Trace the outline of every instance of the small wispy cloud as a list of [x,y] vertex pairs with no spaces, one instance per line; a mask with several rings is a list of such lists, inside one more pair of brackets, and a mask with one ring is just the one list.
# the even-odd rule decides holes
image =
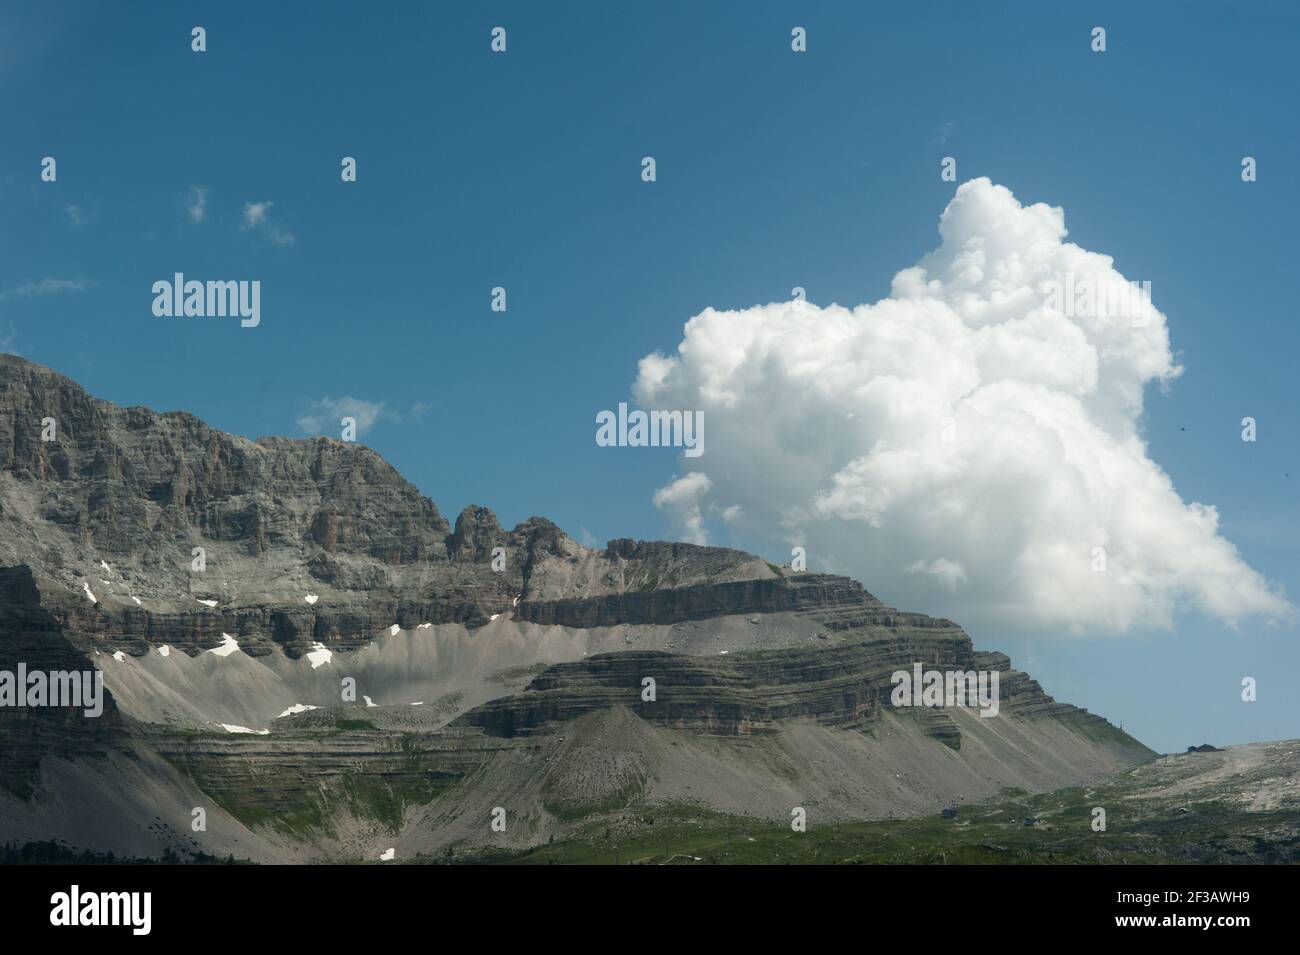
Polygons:
[[44,278],[38,281],[28,281],[21,284],[12,289],[0,291],[0,301],[15,297],[24,298],[40,298],[70,292],[78,292],[85,291],[91,284],[82,279],[66,279]]
[[302,433],[336,435],[342,430],[341,419],[348,416],[356,420],[356,436],[361,436],[379,422],[399,424],[420,422],[434,406],[422,401],[416,401],[405,413],[389,407],[385,401],[374,402],[347,396],[336,398],[328,397],[306,401],[307,410],[295,420],[298,428]]
[[263,224],[266,220],[266,213],[274,204],[269,201],[265,201],[254,203],[245,203],[244,212],[244,218],[246,227],[251,228],[255,228]]
[[307,411],[296,419],[297,428],[304,433],[324,433],[337,434],[341,429],[341,418],[348,417],[355,419],[358,438],[372,428],[385,412],[385,402],[371,402],[349,396],[338,398],[327,397],[309,401]]
[[14,290],[14,294],[24,297],[38,297],[66,292],[80,292],[86,289],[88,283],[81,279],[63,279],[45,278],[37,282],[28,282],[19,286]]
[[74,226],[82,226],[87,220],[80,206],[72,203],[65,204],[65,212]]
[[207,191],[205,187],[196,185],[191,187],[186,204],[186,209],[192,223],[198,224],[203,221],[206,213]]
[[273,201],[266,200],[259,202],[246,202],[244,208],[244,227],[250,230],[264,230],[275,243],[283,245],[292,245],[295,241],[295,235],[277,221],[271,218],[268,213],[274,205]]
[[11,322],[5,322],[4,326],[0,326],[0,352],[8,352],[12,353],[16,350],[13,347],[17,337],[15,328]]
[[934,145],[946,145],[955,134],[959,125],[958,121],[950,120],[943,123],[937,131],[932,143]]

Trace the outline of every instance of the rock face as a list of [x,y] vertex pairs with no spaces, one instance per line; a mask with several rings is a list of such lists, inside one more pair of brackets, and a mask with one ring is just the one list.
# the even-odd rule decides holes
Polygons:
[[[828,727],[853,729],[870,728],[891,705],[892,675],[921,661],[926,669],[999,672],[999,712],[1016,718],[1069,716],[1104,733],[1111,728],[1105,720],[1082,709],[1056,702],[1029,675],[1013,670],[1005,654],[975,652],[968,636],[954,627],[898,632],[895,638],[858,639],[827,647],[798,647],[732,656],[695,657],[657,651],[628,651],[598,655],[579,662],[553,665],[534,678],[522,693],[493,700],[465,714],[459,721],[499,737],[526,736],[601,709],[625,706],[647,721],[701,735],[732,737],[778,731],[787,720],[807,719]],[[927,734],[954,749],[961,749],[961,732],[943,708],[917,708],[913,713],[925,723]],[[653,696],[646,698],[646,679],[653,680]]]
[[[51,756],[102,755],[106,747],[122,741],[122,724],[111,694],[104,690],[101,714],[87,718],[83,706],[43,706],[23,707],[0,706],[0,787],[22,795],[30,794],[32,778],[41,760]],[[31,572],[28,567],[0,568],[0,671],[17,675],[20,665],[29,673],[68,672],[89,676],[95,672],[95,665],[62,636],[60,625],[43,606]]]
[[[761,560],[729,549],[616,541],[604,552],[581,547],[550,521],[535,517],[506,532],[489,509],[472,505],[458,516],[453,529],[435,506],[371,449],[330,439],[243,438],[213,430],[188,413],[120,407],[92,397],[71,380],[14,356],[0,355],[0,566],[30,566],[46,606],[77,644],[139,653],[166,643],[190,653],[220,645],[223,633],[235,634],[247,652],[266,653],[276,646],[298,655],[317,642],[342,650],[363,646],[384,627],[454,622],[478,626],[522,600],[530,604],[757,576],[776,576]],[[491,562],[497,546],[505,550],[499,570]],[[540,617],[568,613],[533,610]]]
[[866,623],[897,612],[878,613],[884,606],[852,579],[822,574],[807,574],[791,578],[781,577],[659,588],[647,582],[636,590],[591,597],[520,601],[517,617],[537,623],[586,628],[612,626],[627,623],[668,624],[730,614],[799,611],[820,609],[841,611],[846,615],[836,626],[847,627],[853,619]]
[[[890,608],[850,578],[785,569],[733,549],[614,539],[603,550],[583,547],[543,517],[506,530],[487,507],[470,506],[450,525],[434,504],[369,448],[324,438],[251,440],[213,430],[188,413],[116,407],[47,368],[0,354],[0,668],[101,669],[117,693],[93,721],[73,709],[0,709],[0,831],[54,839],[67,834],[117,852],[200,845],[183,833],[196,800],[211,799],[225,814],[202,850],[268,859],[346,857],[375,821],[430,849],[482,840],[481,809],[514,792],[527,822],[511,838],[538,841],[573,819],[645,801],[705,803],[727,812],[768,813],[807,803],[841,818],[931,810],[1012,784],[1035,790],[1089,780],[1144,759],[1150,751],[1100,718],[1055,701],[1000,653],[980,652],[954,622]],[[891,673],[916,665],[999,673],[1001,721],[940,709],[891,707]],[[175,819],[176,839],[156,841],[154,818]],[[100,830],[83,823],[97,805],[117,822]],[[360,698],[339,697],[348,675],[361,682]],[[207,654],[235,640],[238,656]],[[256,725],[229,724],[232,711]]]

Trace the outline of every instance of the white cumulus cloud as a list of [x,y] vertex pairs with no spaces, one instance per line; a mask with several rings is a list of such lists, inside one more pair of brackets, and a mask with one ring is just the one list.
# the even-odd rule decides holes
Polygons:
[[[1022,205],[1007,189],[982,178],[962,184],[940,219],[941,246],[895,276],[888,298],[851,308],[794,301],[731,311],[705,310],[688,321],[675,355],[642,358],[634,393],[643,406],[706,411],[711,431],[708,451],[654,496],[689,540],[707,540],[705,515],[718,513],[739,545],[772,551],[805,546],[812,566],[852,575],[888,602],[913,609],[943,611],[972,626],[1123,632],[1134,627],[1169,628],[1182,605],[1234,622],[1245,615],[1290,618],[1291,605],[1220,536],[1214,506],[1182,500],[1168,475],[1149,456],[1139,428],[1146,385],[1169,385],[1181,372],[1171,353],[1166,319],[1146,295],[1122,299],[1132,287],[1109,258],[1067,242],[1063,210],[1042,204]],[[1130,302],[1122,311],[1052,293],[1090,287],[1098,301]]]

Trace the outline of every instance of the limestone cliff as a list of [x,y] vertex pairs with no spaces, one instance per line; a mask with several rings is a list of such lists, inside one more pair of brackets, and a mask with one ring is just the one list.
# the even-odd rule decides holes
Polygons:
[[[1089,781],[1147,758],[1149,750],[1102,719],[1055,700],[1000,653],[978,651],[956,622],[890,607],[850,578],[781,568],[740,550],[615,539],[602,549],[584,547],[543,517],[505,529],[486,507],[467,507],[453,523],[372,449],[329,439],[244,438],[212,429],[188,413],[117,407],[47,368],[0,354],[0,668],[100,669],[108,689],[104,715],[92,721],[70,708],[0,709],[0,837],[57,838],[114,852],[241,854],[268,861],[351,858],[378,823],[421,851],[483,843],[482,808],[508,802],[525,824],[510,831],[513,845],[533,844],[585,816],[656,803],[693,803],[749,814],[788,814],[792,799],[837,819],[933,811],[954,799],[983,798],[1008,785],[1034,790]],[[940,709],[899,710],[890,705],[891,673],[915,665],[999,673],[1001,718]],[[212,810],[210,835],[190,834],[187,815],[199,804]],[[657,684],[653,701],[641,697],[646,676]],[[350,678],[359,696],[339,695]]]

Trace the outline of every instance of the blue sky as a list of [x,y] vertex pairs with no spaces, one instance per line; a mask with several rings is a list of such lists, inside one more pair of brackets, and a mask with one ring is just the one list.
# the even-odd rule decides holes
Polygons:
[[[613,5],[488,4],[467,12],[430,4],[351,5],[10,3],[0,13],[0,205],[0,346],[53,367],[113,402],[192,411],[218,428],[249,435],[293,434],[314,400],[349,395],[387,409],[364,437],[450,516],[472,502],[492,507],[507,525],[540,513],[586,541],[673,534],[650,498],[677,469],[672,449],[614,453],[593,443],[593,414],[627,399],[642,355],[676,348],[684,321],[708,306],[730,309],[786,299],[797,284],[817,303],[870,303],[888,294],[891,277],[937,245],[936,221],[955,190],[937,174],[942,156],[958,157],[960,181],[986,175],[1024,200],[1064,207],[1072,242],[1113,256],[1123,274],[1150,280],[1184,373],[1165,393],[1149,388],[1143,436],[1183,498],[1217,505],[1223,533],[1265,577],[1300,595],[1295,304],[1300,279],[1288,230],[1300,206],[1295,115],[1297,15],[1292,5],[1177,3],[1057,5],[659,4],[630,16]],[[1300,657],[1294,624],[1272,627],[1183,613],[1173,631],[1111,635],[973,631],[977,646],[1005,649],[1057,696],[1115,719],[1156,748],[1300,736]],[[178,271],[199,278],[262,280],[262,326],[155,318],[150,285]],[[807,28],[809,52],[793,56],[788,37],[793,25]],[[1259,679],[1259,702],[1239,702],[1240,676]],[[1241,416],[1259,419],[1260,441],[1242,446]],[[1241,156],[1258,157],[1259,182],[1241,183]],[[490,53],[489,29],[507,27],[508,53]],[[359,182],[340,182],[340,157],[357,157]],[[267,202],[265,223],[247,227],[246,204]],[[190,52],[192,26],[207,28],[208,53]],[[1088,49],[1093,25],[1108,29],[1107,53]],[[639,180],[643,155],[657,158],[658,182]],[[58,182],[41,183],[39,161],[57,158]],[[490,289],[507,288],[508,312],[490,311]],[[759,548],[714,527],[716,542]],[[198,186],[205,195],[201,222],[190,214]]]

